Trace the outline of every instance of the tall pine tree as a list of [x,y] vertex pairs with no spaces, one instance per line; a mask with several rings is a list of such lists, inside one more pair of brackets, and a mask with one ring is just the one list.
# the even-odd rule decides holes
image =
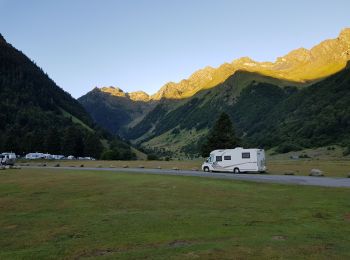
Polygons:
[[211,151],[218,149],[226,149],[235,148],[239,143],[239,139],[235,135],[235,131],[229,116],[223,112],[218,119],[213,127],[210,131],[206,140],[201,148],[201,155],[204,157],[208,157]]
[[46,148],[45,152],[52,154],[60,154],[61,152],[61,136],[59,132],[56,128],[50,128],[47,133],[45,140],[45,148]]
[[84,142],[84,150],[85,156],[93,157],[99,159],[100,156],[103,150],[103,146],[100,140],[96,134],[94,134],[90,133],[87,137]]
[[76,157],[81,156],[83,156],[84,152],[84,145],[83,140],[81,136],[81,132],[78,128],[74,126],[71,126],[67,128],[66,129],[63,136],[62,147],[62,153],[67,156],[72,155]]

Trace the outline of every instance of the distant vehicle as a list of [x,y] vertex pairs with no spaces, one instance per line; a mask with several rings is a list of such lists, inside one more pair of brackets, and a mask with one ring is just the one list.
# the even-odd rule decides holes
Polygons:
[[16,154],[14,153],[3,153],[1,154],[0,155],[0,165],[11,165],[13,166],[15,162],[16,158]]
[[45,154],[36,152],[37,153],[28,153],[25,157],[25,159],[31,159],[29,160],[38,159],[43,159],[45,158]]
[[265,157],[265,151],[262,149],[246,149],[238,147],[234,149],[213,150],[210,154],[210,156],[202,166],[202,170],[206,172],[216,171],[221,172],[232,172],[236,173],[245,172],[266,172]]
[[91,157],[84,157],[84,160],[97,160],[95,158]]
[[96,160],[92,157],[77,157],[77,160]]
[[53,155],[49,154],[43,154],[44,157],[42,158],[49,160],[53,159]]
[[74,160],[75,158],[75,157],[71,155],[66,158],[69,160]]
[[59,160],[61,160],[65,158],[65,156],[63,155],[52,155],[52,159]]

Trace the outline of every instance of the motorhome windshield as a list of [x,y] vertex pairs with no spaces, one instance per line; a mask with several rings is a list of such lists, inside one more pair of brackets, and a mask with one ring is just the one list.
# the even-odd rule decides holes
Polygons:
[[209,163],[214,161],[214,155],[210,155],[210,156],[207,161],[208,163],[209,161]]

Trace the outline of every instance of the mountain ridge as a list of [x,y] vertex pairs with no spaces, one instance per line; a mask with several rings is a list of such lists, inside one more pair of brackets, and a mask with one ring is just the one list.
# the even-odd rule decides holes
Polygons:
[[7,42],[1,33],[0,34],[0,44],[7,44]]
[[121,89],[118,87],[114,86],[110,86],[108,87],[95,87],[95,89],[99,89],[101,91],[105,93],[107,93],[113,96],[120,97],[124,97],[134,101],[142,101],[147,102],[145,101],[150,101],[150,96],[145,92],[141,90],[132,92],[125,92]]
[[225,80],[237,70],[245,70],[251,72],[257,72],[265,75],[297,82],[306,82],[315,80],[326,77],[339,71],[345,67],[347,61],[350,60],[350,28],[344,28],[339,34],[337,38],[324,40],[310,49],[303,48],[303,47],[295,49],[283,56],[276,58],[274,62],[268,61],[259,62],[255,61],[249,57],[243,57],[236,59],[231,62],[226,62],[215,68],[210,66],[207,66],[192,73],[189,77],[178,82],[168,82],[161,87],[157,92],[151,95],[143,91],[139,91],[127,93],[120,89],[124,93],[133,96],[133,93],[143,92],[141,101],[157,101],[163,99],[179,99],[191,97],[200,90],[214,87]]

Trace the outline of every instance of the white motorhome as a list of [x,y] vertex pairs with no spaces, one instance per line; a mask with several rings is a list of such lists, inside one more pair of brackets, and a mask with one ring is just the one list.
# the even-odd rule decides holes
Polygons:
[[213,150],[210,154],[210,156],[202,166],[202,170],[208,172],[212,171],[240,173],[241,172],[266,172],[265,157],[265,151],[262,149],[246,149],[238,147],[234,149]]
[[26,155],[25,158],[26,159],[41,159],[45,158],[45,155],[42,153],[30,153]]

